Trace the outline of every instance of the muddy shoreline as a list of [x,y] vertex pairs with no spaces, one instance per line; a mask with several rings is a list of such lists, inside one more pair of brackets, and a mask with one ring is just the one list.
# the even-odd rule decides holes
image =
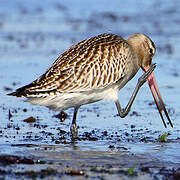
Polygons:
[[[129,0],[110,3],[106,0],[92,1],[71,0],[67,1],[47,0],[43,3],[39,0],[34,0],[25,3],[20,0],[14,0],[10,2],[0,1],[0,100],[0,116],[1,120],[0,129],[0,179],[101,179],[150,179],[166,180],[180,179],[180,112],[179,95],[180,83],[179,79],[180,73],[180,56],[179,52],[180,46],[180,23],[179,19],[180,7],[179,1],[158,0],[133,2]],[[75,43],[93,36],[104,33],[114,33],[126,38],[130,35],[138,32],[145,33],[154,41],[157,47],[157,52],[153,60],[157,65],[154,73],[171,119],[175,128],[164,128],[146,83],[141,89],[129,115],[125,119],[118,118],[114,103],[110,102],[100,102],[80,107],[77,120],[79,135],[76,141],[72,142],[69,131],[72,118],[73,110],[70,109],[63,113],[50,111],[46,108],[31,105],[22,99],[6,96],[17,88],[27,84],[39,77],[54,61],[61,53]],[[124,108],[136,83],[142,72],[138,73],[119,94],[120,101]],[[168,137],[160,138],[164,133]]]
[[54,178],[56,179],[61,178],[65,178],[69,179],[73,178],[90,179],[103,179],[116,178],[114,179],[122,178],[129,179],[127,178],[142,179],[180,179],[180,168],[179,163],[174,163],[164,162],[150,156],[150,154],[145,154],[137,155],[132,153],[109,151],[82,151],[75,147],[73,151],[68,151],[60,150],[60,147],[42,145],[33,147],[33,145],[19,145],[19,147],[27,149],[27,147],[32,147],[28,151],[28,156],[24,155],[0,155],[0,173],[1,171],[0,178],[5,176],[13,178],[33,178],[37,179],[46,178]]

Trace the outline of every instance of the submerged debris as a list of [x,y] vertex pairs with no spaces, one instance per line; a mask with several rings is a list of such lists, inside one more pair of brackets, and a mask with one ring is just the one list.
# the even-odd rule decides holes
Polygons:
[[75,176],[80,176],[84,175],[84,172],[81,170],[71,170],[64,172],[68,175]]
[[9,108],[8,115],[8,119],[10,120],[13,116]]
[[5,165],[18,164],[34,164],[34,161],[30,158],[23,157],[12,155],[1,155],[0,158],[0,164],[4,165],[7,166]]
[[134,171],[134,167],[130,167],[127,172],[128,175],[130,176],[134,176],[135,175]]
[[29,123],[33,123],[37,120],[33,117],[32,116],[28,117],[29,118],[22,120],[25,122]]
[[161,142],[167,142],[167,136],[169,136],[169,134],[167,133],[165,133],[163,134],[158,137],[158,141]]
[[58,114],[53,116],[54,117],[60,119],[61,122],[64,122],[68,116],[66,112],[62,111]]

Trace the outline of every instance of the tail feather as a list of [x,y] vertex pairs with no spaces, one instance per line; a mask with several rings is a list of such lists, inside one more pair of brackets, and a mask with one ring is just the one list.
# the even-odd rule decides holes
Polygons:
[[44,90],[32,89],[30,88],[34,87],[34,84],[30,83],[32,84],[29,84],[20,88],[19,88],[14,92],[8,94],[6,94],[10,96],[23,97],[28,97],[26,98],[31,97],[44,97],[51,93],[55,93],[56,91],[56,89],[48,89]]
[[16,89],[16,91],[8,94],[6,94],[10,96],[23,97],[27,97],[30,93],[31,92],[27,89],[32,86],[31,85],[31,84],[24,86],[20,88]]

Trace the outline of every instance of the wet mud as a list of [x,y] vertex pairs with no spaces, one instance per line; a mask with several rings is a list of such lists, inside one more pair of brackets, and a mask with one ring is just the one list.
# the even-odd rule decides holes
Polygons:
[[[105,151],[101,152],[90,152],[92,151],[85,152],[76,150],[69,152],[62,151],[58,152],[51,149],[52,147],[45,148],[41,147],[41,152],[38,149],[39,157],[32,156],[27,158],[25,157],[12,155],[0,156],[1,158],[0,162],[1,166],[0,171],[1,172],[0,177],[8,176],[14,178],[34,178],[32,179],[52,178],[59,179],[57,178],[68,179],[74,178],[77,179],[108,179],[113,178],[117,179],[121,178],[126,179],[179,179],[180,177],[180,168],[173,168],[173,164],[171,164],[167,167],[161,162],[155,159],[151,159],[150,163],[149,158],[145,158],[143,155],[139,156],[132,154],[128,155],[124,153],[106,152]],[[131,159],[131,164],[126,160]],[[48,151],[48,157],[46,157],[46,151]],[[52,151],[49,153],[48,149]]]
[[[167,180],[180,179],[180,112],[179,95],[180,83],[179,78],[180,62],[180,23],[179,19],[180,7],[179,1],[153,1],[149,2],[143,1],[136,2],[128,1],[114,1],[110,4],[105,0],[101,0],[97,3],[88,0],[84,1],[77,0],[47,1],[43,2],[35,0],[25,3],[19,0],[11,2],[0,2],[0,98],[0,117],[1,121],[0,128],[0,179],[101,179],[154,179]],[[164,128],[154,102],[147,85],[142,87],[128,116],[122,120],[118,115],[115,106],[112,102],[100,102],[80,107],[77,118],[78,136],[76,140],[72,140],[69,130],[74,109],[70,109],[65,112],[54,112],[44,107],[33,106],[21,99],[5,95],[19,87],[27,84],[39,77],[54,61],[61,53],[74,43],[105,32],[118,34],[126,38],[131,34],[139,32],[144,33],[151,37],[157,46],[157,51],[153,61],[157,63],[155,74],[161,92],[174,127]],[[135,78],[128,83],[119,94],[119,98],[123,108],[128,101],[138,79],[143,72],[138,72]]]

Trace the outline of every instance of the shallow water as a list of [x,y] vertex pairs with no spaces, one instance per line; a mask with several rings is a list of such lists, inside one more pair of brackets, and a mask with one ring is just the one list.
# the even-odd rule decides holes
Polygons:
[[[179,1],[153,1],[149,2],[141,1],[135,2],[129,1],[115,1],[110,4],[107,0],[91,1],[70,0],[68,1],[54,1],[46,0],[42,5],[41,1],[34,1],[23,3],[19,0],[15,0],[10,3],[3,1],[0,2],[0,98],[0,115],[1,119],[0,132],[0,154],[20,155],[40,157],[48,161],[58,162],[64,155],[66,159],[72,158],[74,162],[79,159],[81,154],[86,153],[87,160],[86,163],[90,163],[92,156],[96,157],[100,163],[102,159],[109,157],[108,163],[115,159],[119,162],[118,155],[122,154],[127,157],[126,167],[135,166],[132,162],[131,154],[134,154],[136,161],[141,162],[142,159],[154,163],[161,162],[160,167],[173,167],[180,168],[180,117],[179,90],[180,86],[179,75],[180,65],[179,61],[180,57],[179,53],[180,43],[180,25],[179,16],[180,10]],[[157,46],[157,52],[154,60],[157,64],[155,74],[161,93],[174,126],[174,128],[164,128],[150,92],[146,84],[142,87],[132,108],[130,113],[126,118],[122,119],[117,116],[117,112],[114,103],[110,102],[100,102],[84,106],[79,110],[77,123],[79,127],[79,139],[75,144],[71,142],[69,132],[72,116],[72,109],[66,111],[69,117],[62,123],[59,119],[53,116],[58,114],[43,107],[32,106],[21,99],[13,97],[9,97],[5,95],[19,87],[31,82],[42,74],[64,50],[74,43],[90,37],[104,32],[115,33],[127,38],[131,33],[141,32],[150,36]],[[119,100],[124,108],[128,101],[135,85],[142,72],[141,70],[136,76],[119,94]],[[158,142],[158,136],[168,132],[167,143],[162,143]],[[35,122],[29,123],[23,121],[31,116],[35,118]],[[103,157],[98,155],[103,153]],[[58,157],[53,155],[57,153]]]

